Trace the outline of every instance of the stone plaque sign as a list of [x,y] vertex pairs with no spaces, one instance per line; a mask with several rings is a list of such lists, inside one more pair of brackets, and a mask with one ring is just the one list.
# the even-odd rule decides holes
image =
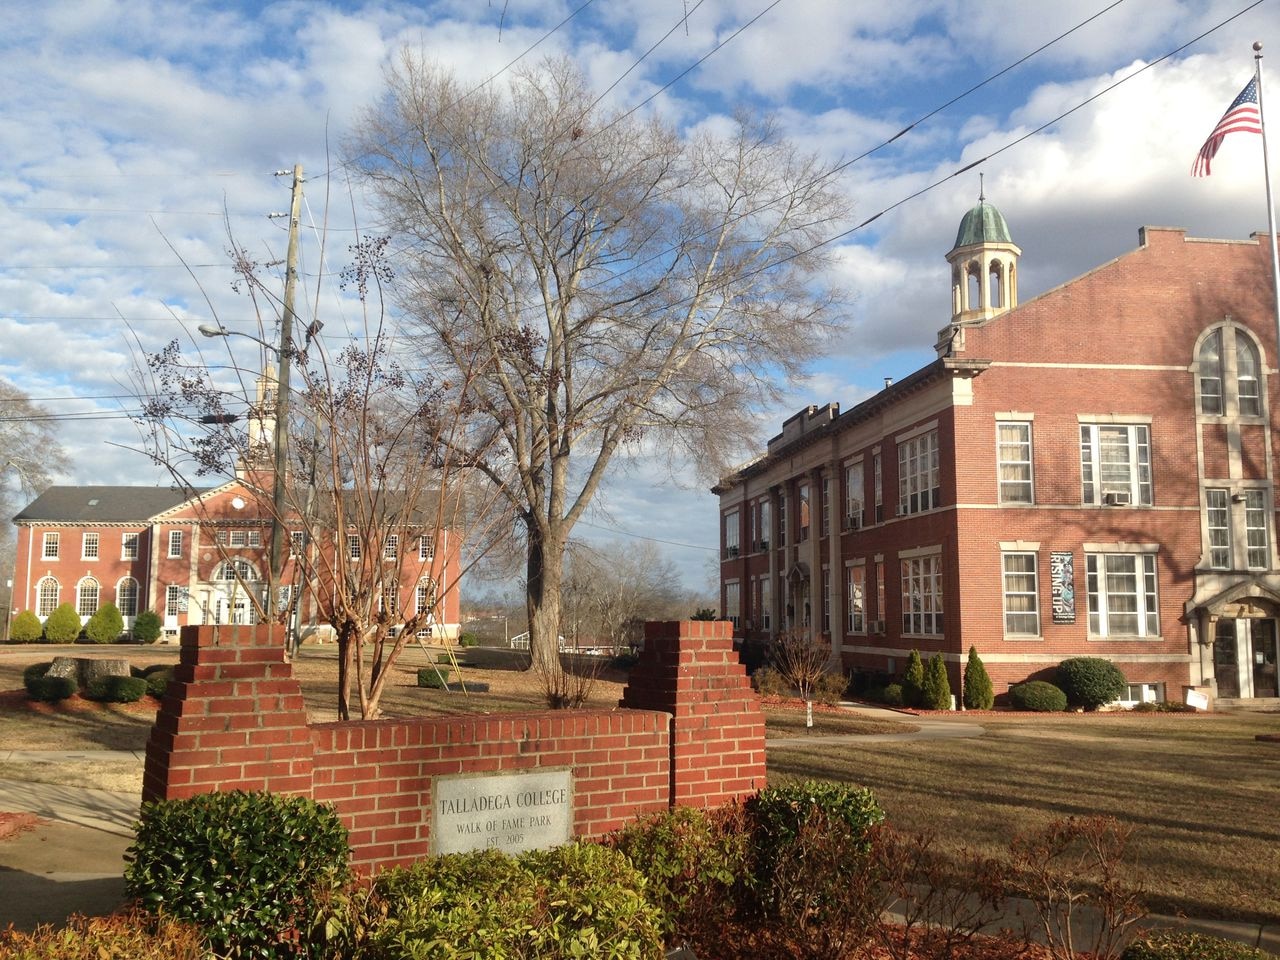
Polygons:
[[510,853],[550,847],[566,843],[571,839],[573,819],[572,774],[568,768],[492,775],[465,775],[433,778],[432,852],[436,854],[464,852],[477,849],[494,848]]

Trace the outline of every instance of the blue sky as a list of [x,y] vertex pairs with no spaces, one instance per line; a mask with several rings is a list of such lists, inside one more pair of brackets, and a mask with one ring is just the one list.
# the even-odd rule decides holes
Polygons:
[[[76,464],[63,482],[151,483],[162,476],[136,452],[128,371],[135,361],[128,328],[146,348],[189,335],[215,311],[226,325],[254,331],[246,302],[231,291],[225,225],[261,261],[284,256],[284,226],[264,215],[288,208],[288,180],[270,174],[302,162],[308,177],[305,225],[329,222],[330,240],[322,258],[317,231],[306,231],[303,253],[308,303],[336,339],[354,322],[351,300],[316,275],[340,269],[362,205],[339,176],[337,148],[359,111],[380,94],[384,67],[404,45],[415,46],[479,84],[524,52],[571,55],[616,108],[641,103],[684,130],[739,109],[774,112],[793,140],[835,162],[856,156],[1095,14],[1098,18],[842,173],[857,223],[940,179],[944,183],[853,234],[841,245],[833,275],[856,296],[839,340],[806,381],[789,385],[788,402],[761,418],[762,441],[794,408],[834,400],[846,408],[931,359],[935,332],[948,321],[949,298],[944,256],[978,191],[977,170],[947,178],[1128,76],[1115,90],[982,165],[988,198],[1002,210],[1023,253],[1019,285],[1023,301],[1130,249],[1143,224],[1182,226],[1195,236],[1238,238],[1267,229],[1259,137],[1229,137],[1208,180],[1187,175],[1199,145],[1253,70],[1251,43],[1261,39],[1280,65],[1280,2],[1161,0],[1076,3],[819,0],[470,0],[410,3],[202,3],[149,0],[6,3],[0,14],[0,277],[0,373],[60,417],[60,436]],[[582,535],[602,539],[639,535],[658,539],[692,586],[705,582],[715,546],[717,507],[689,467],[637,461],[617,471]],[[255,365],[256,356],[204,346],[211,363]],[[1150,69],[1141,69],[1210,30],[1209,35]],[[1280,104],[1280,71],[1265,87]]]

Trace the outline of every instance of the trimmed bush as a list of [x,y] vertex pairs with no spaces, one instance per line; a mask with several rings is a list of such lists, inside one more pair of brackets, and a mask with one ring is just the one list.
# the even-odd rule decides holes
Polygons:
[[11,642],[20,643],[32,643],[41,639],[43,632],[43,625],[32,610],[22,610],[14,619],[10,627],[9,637]]
[[47,702],[56,702],[69,698],[77,693],[77,685],[75,680],[71,678],[45,675],[34,680],[27,686],[28,692],[32,699]]
[[889,706],[900,707],[905,706],[905,694],[903,686],[897,683],[890,683],[884,687],[880,693],[880,701]]
[[157,665],[144,672],[143,679],[146,685],[146,692],[157,700],[162,698],[173,675],[173,668],[169,666]]
[[447,688],[451,673],[450,669],[442,667],[424,667],[417,670],[417,686],[420,688],[435,689],[439,690]]
[[963,680],[963,704],[969,710],[990,710],[994,704],[994,690],[992,682],[978,653],[975,646],[971,646],[965,668]]
[[124,630],[123,619],[118,608],[112,603],[104,601],[86,623],[84,630],[87,637],[96,643],[102,644],[115,642],[122,634]]
[[49,615],[44,624],[44,634],[47,642],[60,644],[73,642],[79,637],[82,627],[80,617],[74,605],[68,602],[60,605]]
[[151,610],[143,610],[136,616],[131,633],[136,642],[151,643],[156,641],[162,633],[162,622],[158,614]]
[[[621,852],[596,844],[576,843],[549,850],[528,852],[513,858],[492,850],[438,857],[382,872],[373,880],[373,894],[361,916],[346,929],[364,928],[374,956],[534,957],[556,960],[571,958],[659,958],[663,954],[658,911],[643,897],[644,880]],[[350,956],[354,951],[339,938],[337,954]]]
[[148,691],[148,683],[146,679],[130,676],[107,675],[92,678],[87,684],[85,695],[89,699],[101,702],[120,703],[131,703],[140,700]]
[[10,928],[0,932],[0,955],[8,960],[114,960],[118,958],[133,960],[206,960],[210,953],[198,928],[168,918],[156,917],[137,910],[104,917],[72,916],[63,929],[44,924],[29,933]]
[[624,853],[645,878],[645,898],[658,909],[664,937],[668,943],[688,943],[698,955],[712,955],[721,942],[726,924],[731,921],[740,888],[749,878],[749,838],[744,828],[741,805],[730,805],[711,811],[688,807],[678,807],[635,821],[608,839],[607,843]]
[[1103,705],[1119,699],[1125,691],[1127,682],[1122,672],[1109,660],[1098,657],[1077,657],[1062,661],[1058,666],[1056,680],[1058,685],[1066,695],[1069,705],[1094,710]]
[[52,661],[48,661],[29,665],[23,671],[23,683],[29,694],[32,693],[32,684],[37,680],[44,677],[52,666]]
[[1043,681],[1030,681],[1014,686],[1009,692],[1010,698],[1016,708],[1020,710],[1040,712],[1061,712],[1067,708],[1067,699],[1063,691],[1054,685]]
[[918,650],[913,649],[910,653],[902,684],[904,704],[909,707],[918,707],[921,702],[925,677],[924,665]]
[[1190,931],[1175,931],[1149,934],[1133,941],[1123,952],[1121,960],[1274,960],[1273,955],[1246,944]]
[[925,709],[934,710],[949,710],[951,706],[951,692],[946,665],[941,654],[935,654],[929,661],[921,691],[920,705]]
[[144,804],[135,840],[126,853],[125,890],[146,909],[192,922],[202,928],[215,953],[240,957],[319,957],[320,949],[307,936],[325,898],[349,878],[347,831],[333,810],[305,798],[264,793],[235,791]]
[[748,800],[746,806],[757,863],[757,880],[767,883],[783,853],[794,845],[806,820],[818,813],[823,814],[828,820],[843,822],[860,837],[864,837],[869,829],[883,821],[884,813],[869,790],[841,783],[807,780],[766,787]]
[[464,632],[459,635],[458,642],[459,647],[468,648],[478,646],[480,642],[478,637],[473,633]]

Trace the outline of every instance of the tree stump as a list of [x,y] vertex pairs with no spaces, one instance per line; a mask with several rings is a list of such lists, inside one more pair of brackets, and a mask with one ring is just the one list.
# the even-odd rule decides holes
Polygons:
[[100,676],[130,676],[130,666],[126,659],[103,659],[61,656],[55,658],[47,673],[48,676],[64,677],[75,680],[79,688],[84,688],[93,679]]

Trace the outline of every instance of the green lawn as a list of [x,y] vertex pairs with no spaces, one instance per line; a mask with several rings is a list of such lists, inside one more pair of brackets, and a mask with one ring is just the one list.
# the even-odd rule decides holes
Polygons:
[[1280,732],[1280,715],[1093,715],[1053,717],[1021,715],[971,717],[986,726],[987,735],[969,740],[805,745],[799,740],[769,748],[769,778],[810,777],[847,781],[872,788],[895,827],[934,831],[948,844],[972,846],[992,856],[1006,851],[1012,833],[1064,816],[1106,814],[1136,825],[1136,853],[1152,909],[1191,916],[1280,921],[1280,743],[1256,742],[1254,734]]

